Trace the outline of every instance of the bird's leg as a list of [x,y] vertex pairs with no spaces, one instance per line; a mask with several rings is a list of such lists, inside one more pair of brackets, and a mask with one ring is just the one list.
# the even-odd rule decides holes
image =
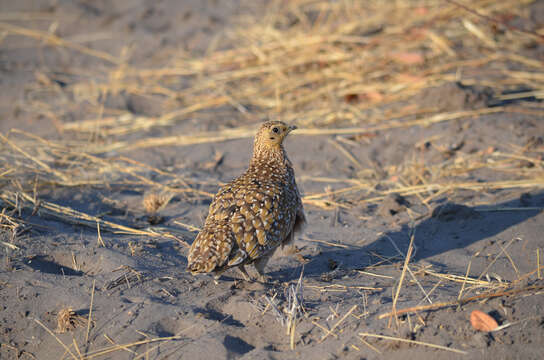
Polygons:
[[221,277],[222,273],[226,270],[224,268],[223,270],[215,271],[214,274],[213,278],[214,280],[215,285],[218,285],[218,281],[217,280]]
[[263,283],[267,283],[270,282],[270,277],[265,275],[264,273],[264,269],[270,258],[270,256],[264,256],[254,261],[254,266],[258,274],[258,280]]
[[246,270],[244,265],[243,264],[238,266],[238,269],[245,281],[252,281],[251,277],[249,275]]

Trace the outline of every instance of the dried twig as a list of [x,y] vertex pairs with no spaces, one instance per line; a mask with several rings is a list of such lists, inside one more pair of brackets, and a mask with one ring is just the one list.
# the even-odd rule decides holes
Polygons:
[[34,321],[50,334],[50,335],[54,337],[57,342],[62,345],[65,350],[74,360],[78,360],[78,359],[68,347],[68,346],[63,343],[54,333],[53,331],[52,331],[39,320],[40,319],[34,318]]
[[371,337],[383,339],[387,340],[403,342],[417,345],[421,345],[429,347],[448,351],[464,355],[468,352],[457,349],[429,343],[401,338],[382,335],[366,333],[359,333],[360,336],[367,337]]
[[85,344],[88,344],[90,329],[92,318],[92,312],[94,299],[95,287],[95,279],[93,279],[93,285],[91,294],[91,298],[89,312],[87,324],[87,327],[85,339]]
[[352,313],[357,309],[357,305],[354,305],[348,312],[332,326],[332,328],[325,333],[320,340],[320,342],[324,341],[329,335],[334,334],[334,330]]
[[519,289],[515,289],[500,291],[492,293],[486,293],[469,297],[466,297],[460,300],[437,303],[427,305],[411,307],[381,314],[377,317],[380,319],[386,318],[395,315],[400,315],[409,313],[413,313],[421,311],[430,311],[453,306],[457,306],[481,299],[488,299],[505,296],[509,296],[524,292],[532,291],[536,291],[544,289],[544,285],[532,285]]
[[[394,314],[396,321],[396,303],[397,303],[400,292],[403,282],[413,250],[413,246],[415,235],[415,228],[413,228],[412,233],[410,238],[410,242],[407,253],[405,257],[405,259],[402,272],[401,271],[401,276],[398,283],[394,298],[393,299],[392,309],[393,309],[391,313]],[[391,317],[389,321],[389,327],[391,323]]]

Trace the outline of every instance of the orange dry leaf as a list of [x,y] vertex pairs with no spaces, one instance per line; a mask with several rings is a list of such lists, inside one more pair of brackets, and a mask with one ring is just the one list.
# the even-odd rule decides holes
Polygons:
[[367,99],[371,102],[378,102],[382,101],[384,97],[380,92],[376,91],[369,91],[361,95]]
[[414,8],[414,13],[417,15],[421,16],[425,15],[429,12],[428,8],[423,6],[419,6]]
[[355,94],[351,93],[344,95],[344,101],[347,103],[354,103],[362,101],[377,102],[378,102],[382,101],[384,97],[380,92],[374,91],[373,92],[372,90],[367,92],[359,94]]
[[473,310],[470,316],[470,322],[474,329],[485,332],[489,332],[495,330],[498,326],[496,320],[489,315],[483,312],[478,310]]
[[422,54],[417,52],[400,52],[402,53],[397,53],[393,55],[394,59],[398,62],[404,64],[410,65],[421,64],[424,62],[424,58]]

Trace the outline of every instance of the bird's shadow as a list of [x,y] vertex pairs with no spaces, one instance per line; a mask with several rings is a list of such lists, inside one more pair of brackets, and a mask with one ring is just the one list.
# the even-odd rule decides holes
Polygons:
[[[455,249],[461,249],[479,241],[496,235],[511,227],[523,222],[539,214],[544,204],[544,192],[530,196],[526,195],[519,199],[491,205],[471,207],[449,202],[437,206],[431,214],[413,227],[408,224],[403,225],[400,230],[385,233],[372,243],[361,247],[353,247],[341,248],[324,246],[319,256],[312,259],[305,266],[304,275],[310,277],[315,277],[331,271],[331,264],[340,264],[345,270],[360,269],[382,262],[389,264],[401,261],[409,246],[411,234],[415,234],[414,242],[415,252],[412,257],[413,261],[431,258]],[[299,274],[295,267],[281,270],[272,275],[280,276],[289,281],[296,280]],[[330,239],[340,243],[342,239]]]

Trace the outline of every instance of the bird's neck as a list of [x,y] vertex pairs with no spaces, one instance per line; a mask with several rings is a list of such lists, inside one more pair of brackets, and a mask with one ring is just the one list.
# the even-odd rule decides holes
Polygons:
[[250,168],[254,166],[260,166],[260,164],[267,164],[272,165],[277,164],[281,168],[292,166],[283,147],[281,144],[275,145],[265,145],[259,146],[259,144],[255,144],[252,158],[250,162]]

